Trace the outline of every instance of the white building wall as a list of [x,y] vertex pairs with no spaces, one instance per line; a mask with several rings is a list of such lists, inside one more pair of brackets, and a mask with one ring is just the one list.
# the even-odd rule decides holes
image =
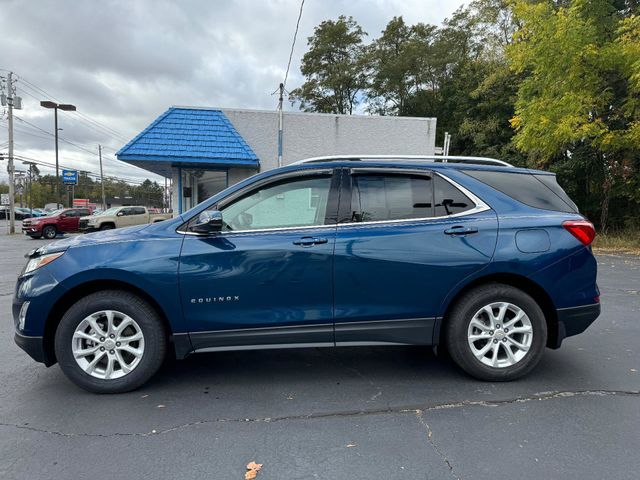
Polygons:
[[[283,112],[283,166],[302,159],[316,156],[360,154],[367,155],[434,155],[435,151],[436,118],[322,114],[313,114],[298,112]],[[277,168],[278,112],[272,111],[222,109],[226,116],[260,159],[261,171]]]

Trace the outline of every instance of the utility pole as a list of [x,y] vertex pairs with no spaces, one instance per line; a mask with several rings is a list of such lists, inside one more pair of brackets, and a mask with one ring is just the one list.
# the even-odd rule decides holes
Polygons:
[[106,202],[104,184],[103,168],[102,159],[102,152],[101,145],[98,145],[99,152],[100,168],[101,188],[102,210],[106,210]]
[[284,83],[279,83],[279,93],[278,110],[279,114],[278,121],[278,167],[282,167],[283,159],[283,101],[284,87]]
[[15,179],[14,174],[14,149],[13,126],[13,110],[15,94],[14,95],[13,78],[13,72],[9,72],[7,78],[8,93],[7,97],[8,111],[8,167],[9,183],[9,215],[10,221],[9,230],[9,234],[15,234],[15,187],[14,183]]

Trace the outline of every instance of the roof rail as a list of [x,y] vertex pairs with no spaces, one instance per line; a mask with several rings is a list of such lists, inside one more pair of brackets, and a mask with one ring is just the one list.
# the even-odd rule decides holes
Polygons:
[[464,163],[513,167],[513,165],[501,160],[486,157],[464,156],[421,155],[335,155],[331,156],[323,156],[304,159],[293,163],[293,165],[310,163],[336,161],[355,161],[378,160],[385,161],[404,160],[419,161],[437,163]]

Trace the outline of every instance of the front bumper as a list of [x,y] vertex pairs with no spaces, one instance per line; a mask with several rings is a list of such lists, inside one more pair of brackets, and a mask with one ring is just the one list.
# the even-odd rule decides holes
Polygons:
[[54,362],[49,359],[45,351],[43,337],[39,336],[29,336],[23,335],[18,332],[15,332],[14,339],[16,344],[37,362],[43,363],[47,366],[51,366]]
[[557,345],[554,347],[559,348],[564,338],[577,335],[583,332],[597,319],[601,312],[601,306],[599,302],[595,304],[573,307],[557,309],[558,327]]

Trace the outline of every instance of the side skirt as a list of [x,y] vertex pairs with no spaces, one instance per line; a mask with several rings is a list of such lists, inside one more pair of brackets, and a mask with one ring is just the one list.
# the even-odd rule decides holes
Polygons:
[[347,346],[400,345],[432,345],[434,328],[436,324],[436,317],[427,318],[384,320],[353,322],[341,322],[334,324],[273,327],[211,331],[174,335],[177,358],[183,358],[191,353],[225,351],[294,348],[305,348]]

